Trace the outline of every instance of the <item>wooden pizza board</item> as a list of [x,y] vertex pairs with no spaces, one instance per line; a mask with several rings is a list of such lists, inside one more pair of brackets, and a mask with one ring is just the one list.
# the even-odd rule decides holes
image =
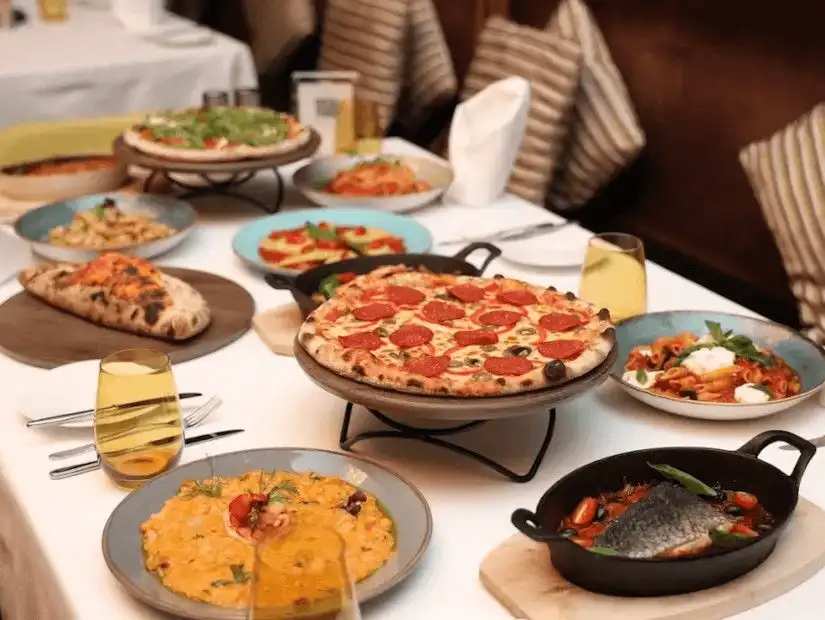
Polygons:
[[253,318],[253,326],[257,334],[273,353],[286,356],[294,356],[294,341],[303,322],[303,317],[300,309],[294,302],[266,310]]
[[49,369],[72,362],[101,358],[115,351],[132,348],[153,348],[167,353],[173,363],[191,360],[213,352],[233,342],[249,330],[255,310],[254,300],[246,290],[234,282],[210,273],[178,268],[168,268],[163,271],[188,283],[202,294],[211,308],[212,318],[210,326],[202,333],[189,340],[176,342],[147,337],[100,326],[53,307],[24,291],[12,297],[0,306],[0,351],[22,363]]
[[759,567],[738,579],[714,588],[677,596],[640,598],[615,597],[587,592],[568,582],[553,569],[546,545],[534,542],[521,534],[516,534],[488,554],[481,563],[480,581],[515,617],[530,620],[593,620],[599,617],[620,620],[717,620],[740,613],[780,596],[808,579],[825,566],[825,511],[801,497],[796,511],[782,534],[772,555]]

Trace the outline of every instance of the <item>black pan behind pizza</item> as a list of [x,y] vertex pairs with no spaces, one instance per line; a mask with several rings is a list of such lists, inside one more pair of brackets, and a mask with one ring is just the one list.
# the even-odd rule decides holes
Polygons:
[[[434,273],[447,273],[473,276],[477,277],[482,275],[491,262],[501,254],[501,250],[492,244],[480,242],[470,244],[452,256],[447,256],[432,254],[398,254],[357,257],[308,269],[294,277],[290,277],[270,273],[265,276],[265,280],[271,287],[281,290],[290,290],[304,317],[308,315],[320,304],[311,297],[318,291],[321,282],[328,276],[341,273],[366,274],[380,267],[395,265],[404,265],[414,268],[422,267]],[[487,254],[480,267],[476,267],[465,259],[478,250],[485,250]]]

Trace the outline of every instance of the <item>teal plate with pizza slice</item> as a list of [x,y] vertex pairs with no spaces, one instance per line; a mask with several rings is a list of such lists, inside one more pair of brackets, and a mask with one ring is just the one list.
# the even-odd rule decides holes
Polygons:
[[432,236],[428,229],[410,217],[371,209],[336,208],[332,209],[312,209],[284,212],[259,219],[242,228],[233,238],[233,252],[246,264],[254,269],[292,277],[307,269],[360,255],[410,253],[427,253],[433,244]]

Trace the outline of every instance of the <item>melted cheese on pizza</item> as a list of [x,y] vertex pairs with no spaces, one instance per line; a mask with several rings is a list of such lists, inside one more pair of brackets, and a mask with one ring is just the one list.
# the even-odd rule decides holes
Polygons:
[[378,255],[400,253],[406,250],[403,240],[379,228],[358,226],[354,227],[337,227],[322,221],[317,227],[310,225],[300,228],[274,231],[259,243],[259,256],[267,263],[286,268],[302,270],[319,265],[356,257],[358,253],[352,248],[357,248],[364,255]]

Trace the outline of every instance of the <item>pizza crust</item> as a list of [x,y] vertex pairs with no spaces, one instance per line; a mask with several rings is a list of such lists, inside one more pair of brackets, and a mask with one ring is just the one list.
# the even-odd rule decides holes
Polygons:
[[52,263],[21,271],[19,281],[27,292],[53,306],[94,323],[128,332],[174,341],[187,340],[204,331],[211,323],[211,311],[206,301],[200,293],[184,281],[166,274],[161,274],[162,284],[171,300],[171,305],[161,310],[155,320],[138,304],[108,295],[105,288],[78,284],[61,287],[55,285],[59,278],[84,266],[74,263]]
[[[440,283],[493,282],[487,279],[417,272],[403,266],[393,266],[359,277],[337,290],[333,298],[320,306],[304,322],[298,334],[298,342],[318,363],[340,375],[364,383],[403,392],[432,395],[474,397],[487,397],[527,392],[559,386],[586,374],[604,362],[615,344],[614,328],[607,312],[567,294],[567,301],[579,308],[589,307],[593,316],[585,326],[563,333],[563,338],[586,340],[587,348],[575,359],[564,362],[564,374],[548,380],[543,364],[520,376],[495,376],[484,370],[482,361],[475,376],[450,374],[446,371],[434,377],[427,377],[411,373],[403,367],[403,350],[396,348],[400,356],[396,364],[389,364],[367,349],[344,349],[338,341],[324,335],[329,311],[345,312],[364,290],[388,284],[409,285],[416,284],[423,293],[425,284]],[[516,288],[541,293],[545,290],[518,281],[501,279],[502,284],[512,290]],[[514,345],[509,341],[499,343],[491,356],[501,356],[505,348]],[[443,333],[471,328],[462,318],[458,327],[435,331]],[[398,323],[395,328],[411,323],[422,324],[413,320]],[[352,333],[362,332],[368,328],[356,327]],[[480,352],[475,354],[479,360],[485,353]],[[429,295],[422,305],[433,299]]]

